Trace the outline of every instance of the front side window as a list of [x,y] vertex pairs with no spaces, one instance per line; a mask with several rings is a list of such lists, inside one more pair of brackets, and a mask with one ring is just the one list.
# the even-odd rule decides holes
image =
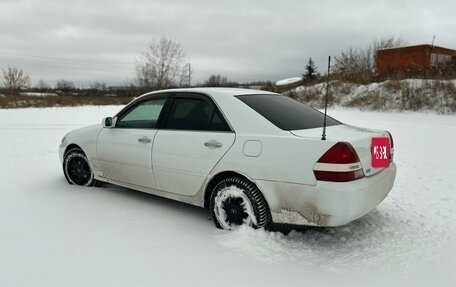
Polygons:
[[191,130],[226,131],[230,131],[229,127],[214,104],[197,98],[175,98],[166,124],[164,128],[168,129]]
[[140,103],[135,106],[131,109],[117,121],[116,128],[157,128],[158,119],[165,103],[167,99],[152,99]]

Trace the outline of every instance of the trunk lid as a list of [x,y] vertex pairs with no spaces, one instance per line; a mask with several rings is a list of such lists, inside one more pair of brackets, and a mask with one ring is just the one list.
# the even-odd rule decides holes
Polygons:
[[[378,130],[362,128],[349,125],[342,124],[340,125],[330,126],[326,127],[326,142],[334,142],[335,145],[338,142],[347,142],[351,144],[357,153],[361,163],[363,171],[366,177],[373,175],[381,171],[384,168],[376,168],[372,167],[372,161],[371,150],[372,138],[377,137],[384,137],[389,138],[387,131]],[[294,135],[299,137],[317,139],[321,139],[322,133],[322,128],[316,128],[314,129],[295,130],[289,131]]]

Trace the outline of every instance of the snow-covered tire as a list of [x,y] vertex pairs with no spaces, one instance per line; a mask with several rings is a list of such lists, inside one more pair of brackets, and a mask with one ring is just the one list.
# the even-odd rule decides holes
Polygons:
[[94,175],[89,162],[86,156],[82,150],[78,148],[73,148],[66,152],[64,156],[63,165],[63,169],[65,177],[70,184],[90,187],[91,186],[100,186],[101,183],[99,181],[95,180]]
[[221,229],[231,230],[236,228],[241,225],[247,225],[256,228],[266,228],[271,220],[268,206],[261,192],[253,183],[242,177],[231,177],[222,180],[213,188],[210,201],[210,209],[212,218],[216,226]]

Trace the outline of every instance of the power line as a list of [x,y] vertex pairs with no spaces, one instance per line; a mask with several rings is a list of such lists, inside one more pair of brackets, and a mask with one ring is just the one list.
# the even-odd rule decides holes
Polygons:
[[81,58],[68,58],[48,56],[43,56],[33,55],[7,51],[0,51],[0,57],[9,58],[22,59],[32,61],[38,63],[42,63],[46,65],[66,65],[93,64],[97,64],[114,66],[123,67],[129,67],[135,64],[132,59],[131,63],[127,63],[119,61],[105,60],[100,60],[99,58],[95,59],[88,59],[83,57]]

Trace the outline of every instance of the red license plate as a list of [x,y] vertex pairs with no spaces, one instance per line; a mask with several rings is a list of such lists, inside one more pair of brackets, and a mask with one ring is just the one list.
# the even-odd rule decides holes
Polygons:
[[376,168],[385,167],[389,167],[390,163],[390,147],[389,138],[372,138],[372,147],[371,151],[372,163],[372,167]]

